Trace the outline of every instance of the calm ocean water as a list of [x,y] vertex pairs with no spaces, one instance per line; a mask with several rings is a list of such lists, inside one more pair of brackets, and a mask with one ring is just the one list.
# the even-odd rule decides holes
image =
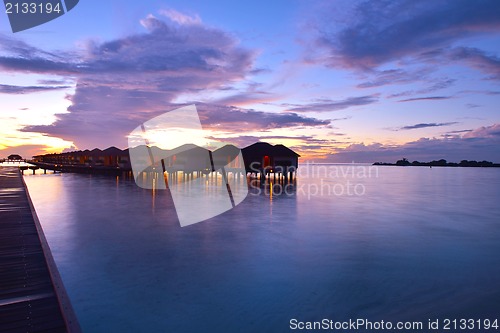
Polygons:
[[292,318],[304,321],[359,319],[394,321],[415,320],[427,323],[428,319],[500,318],[500,169],[475,168],[369,167],[331,166],[303,166],[295,188],[274,189],[272,197],[268,188],[252,189],[245,201],[234,209],[204,222],[180,228],[169,192],[140,189],[132,181],[118,178],[72,174],[26,175],[25,180],[62,277],[84,332],[290,332],[289,323]]

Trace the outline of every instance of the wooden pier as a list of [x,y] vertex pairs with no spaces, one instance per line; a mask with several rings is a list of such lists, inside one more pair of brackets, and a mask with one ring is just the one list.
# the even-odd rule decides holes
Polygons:
[[0,332],[6,333],[29,332],[45,332],[49,333],[70,332],[80,332],[79,326],[70,304],[33,207],[18,167],[0,167]]

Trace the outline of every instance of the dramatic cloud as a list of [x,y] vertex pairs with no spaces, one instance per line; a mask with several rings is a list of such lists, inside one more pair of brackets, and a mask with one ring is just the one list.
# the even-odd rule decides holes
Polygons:
[[375,68],[382,64],[408,56],[412,57],[424,52],[429,56],[433,50],[445,47],[458,40],[481,33],[493,31],[497,32],[500,25],[500,3],[495,0],[485,0],[472,2],[467,0],[423,2],[407,0],[385,2],[379,1],[366,1],[358,4],[350,15],[353,19],[347,24],[330,19],[322,23],[318,28],[320,32],[317,42],[329,51],[329,56],[326,61],[330,66],[341,66],[366,69]]
[[[247,74],[252,71],[255,52],[239,47],[236,39],[222,30],[206,26],[196,17],[192,17],[170,10],[161,13],[170,19],[165,22],[150,15],[140,22],[148,32],[102,43],[89,42],[83,52],[70,54],[62,52],[54,53],[44,51],[17,40],[5,37],[0,38],[0,68],[6,71],[12,71],[58,75],[65,79],[69,78],[76,81],[75,94],[69,97],[71,101],[70,113],[57,115],[57,121],[49,126],[28,126],[23,131],[34,131],[60,137],[74,142],[79,147],[107,146],[112,145],[123,146],[126,142],[125,136],[139,124],[178,105],[173,100],[184,94],[191,94],[212,89],[225,89],[233,82],[244,79]],[[312,126],[328,124],[324,121],[300,116],[294,113],[277,114],[217,106],[206,105],[199,109],[206,125],[224,130],[241,129],[246,126],[250,129],[266,129],[290,126]],[[34,87],[17,88],[3,85],[3,92],[25,92],[39,89]]]
[[399,130],[408,130],[425,128],[434,127],[438,127],[447,126],[459,123],[457,122],[448,122],[444,123],[421,123],[413,125],[404,126],[398,129]]
[[[91,147],[99,147],[106,145],[124,146],[125,136],[133,129],[145,121],[165,112],[184,106],[186,104],[164,104],[162,112],[144,112],[136,114],[132,113],[121,117],[104,113],[100,116],[101,112],[93,112],[89,109],[85,114],[77,113],[83,117],[75,121],[85,124],[85,128],[80,132],[71,125],[75,120],[75,113],[58,115],[59,120],[55,124],[46,126],[33,126],[25,127],[23,131],[46,133],[63,138],[75,138],[75,132],[79,133],[87,145]],[[199,103],[196,104],[203,128],[230,133],[240,133],[244,131],[263,131],[291,127],[303,127],[326,126],[331,122],[328,120],[321,120],[314,118],[301,116],[296,113],[274,113],[243,109],[229,106]],[[147,105],[146,101],[138,98],[139,106]]]
[[297,106],[288,109],[288,111],[299,112],[325,112],[336,111],[346,109],[355,106],[360,106],[365,105],[372,104],[378,101],[377,96],[373,95],[367,95],[369,96],[352,97],[342,100],[320,99],[312,103],[304,105]]
[[0,39],[0,48],[4,52],[0,57],[0,67],[7,71],[54,74],[75,74],[80,79],[87,74],[92,79],[98,78],[100,84],[112,84],[123,78],[122,86],[132,85],[141,87],[146,83],[152,84],[152,89],[162,91],[174,91],[174,84],[181,84],[181,88],[187,86],[193,89],[218,85],[229,80],[242,78],[251,69],[255,54],[237,46],[238,42],[224,31],[202,25],[181,25],[174,22],[164,22],[151,15],[140,22],[149,32],[103,43],[89,42],[84,54],[64,52],[51,53],[31,46],[21,41],[3,36]]
[[20,86],[8,85],[0,84],[0,93],[9,94],[23,94],[41,92],[55,90],[59,90],[63,89],[70,88],[70,86]]

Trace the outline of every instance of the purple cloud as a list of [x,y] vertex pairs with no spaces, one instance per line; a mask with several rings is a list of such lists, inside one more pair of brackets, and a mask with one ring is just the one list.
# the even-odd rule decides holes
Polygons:
[[500,124],[493,124],[495,125],[488,126],[484,126],[474,130],[464,135],[464,138],[500,138]]
[[500,25],[500,2],[493,0],[472,1],[464,0],[429,2],[417,2],[409,0],[381,2],[366,1],[358,4],[350,15],[353,19],[346,26],[330,18],[317,28],[320,32],[316,42],[330,53],[325,62],[331,66],[339,66],[362,69],[376,68],[382,64],[405,57],[413,57],[420,53],[433,51],[460,39],[484,32],[497,32]]
[[269,130],[279,128],[283,128],[303,126],[325,126],[329,124],[330,120],[322,120],[310,117],[305,117],[296,113],[275,113],[252,110],[238,108],[229,106],[197,103],[198,112],[200,116],[203,128],[207,128],[216,129],[238,133],[241,133],[242,129],[249,131],[258,131]]
[[470,160],[488,160],[494,162],[500,162],[500,151],[498,147],[500,144],[500,124],[493,124],[495,125],[480,128],[467,133],[462,136],[449,136],[441,139],[433,138],[424,138],[401,145],[397,146],[389,146],[378,143],[369,145],[359,144],[352,144],[343,149],[337,149],[337,152],[328,156],[326,161],[335,162],[364,162],[368,163],[377,162],[394,162],[404,157],[408,158],[411,161],[415,160],[422,161],[438,160],[443,158],[449,161],[458,162],[465,159]]
[[311,144],[326,144],[331,142],[331,140],[319,139],[313,136],[308,136],[304,135],[296,136],[272,135],[255,136],[253,135],[240,135],[236,137],[222,137],[218,136],[216,137],[212,136],[207,138],[215,141],[232,143],[241,148],[260,141],[264,142],[268,140],[298,140],[308,144],[303,146],[305,147],[313,148]]
[[280,97],[267,91],[264,91],[260,85],[253,84],[246,91],[238,93],[222,98],[216,100],[216,104],[221,104],[235,106],[242,106],[250,104],[263,103],[268,103],[274,101]]
[[36,56],[32,56],[29,58],[22,58],[18,56],[0,56],[0,68],[5,71],[18,72],[42,74],[48,74],[71,75],[77,74],[79,71],[77,67],[73,64],[48,58],[40,58]]
[[448,57],[452,60],[462,61],[468,64],[472,67],[476,68],[489,75],[488,78],[494,80],[500,80],[500,57],[492,54],[489,54],[481,50],[476,48],[464,47],[458,47],[451,50]]
[[471,103],[467,103],[466,106],[469,110],[470,109],[481,107],[482,106],[477,104]]
[[58,90],[70,88],[70,86],[20,86],[8,85],[0,84],[0,93],[7,94],[23,94],[40,92]]
[[[9,38],[0,38],[0,46],[3,51],[0,57],[0,66],[3,70],[57,75],[76,80],[75,94],[69,97],[71,105],[68,109],[69,113],[57,115],[57,121],[49,126],[25,126],[24,131],[40,132],[73,141],[78,147],[125,146],[126,142],[125,136],[139,124],[162,113],[179,106],[173,101],[182,94],[221,89],[225,90],[233,82],[244,79],[253,69],[253,64],[256,53],[240,47],[237,40],[224,31],[204,25],[198,18],[189,19],[178,12],[170,11],[163,13],[169,20],[164,22],[150,15],[140,22],[148,32],[101,43],[89,42],[83,55],[55,54],[38,49],[20,41]],[[204,127],[228,131],[255,130],[300,126],[317,126],[328,125],[329,121],[300,116],[296,113],[271,113],[210,104],[197,104]]]
[[[54,125],[28,126],[22,130],[29,132],[40,132],[60,137],[66,139],[73,139],[77,145],[84,144],[89,147],[99,147],[113,145],[123,148],[126,144],[126,135],[141,123],[169,110],[176,109],[186,104],[169,104],[161,105],[164,109],[160,111],[135,113],[130,111],[136,107],[148,106],[151,101],[143,98],[140,92],[136,92],[137,101],[133,102],[133,96],[129,96],[126,100],[133,105],[124,106],[124,116],[122,117],[115,113],[109,114],[99,111],[109,107],[114,107],[114,97],[109,100],[110,105],[106,104],[106,98],[98,111],[94,111],[90,108],[86,109],[85,113],[79,112],[58,115],[58,120]],[[233,133],[239,133],[243,131],[264,131],[279,128],[327,126],[331,121],[302,116],[295,113],[272,113],[238,108],[229,106],[200,103],[196,104],[203,128]],[[75,121],[86,126],[81,130],[72,125]],[[76,119],[77,115],[83,118]],[[158,106],[153,103],[151,107]],[[84,101],[78,102],[85,105]],[[104,91],[108,93],[113,91]]]
[[427,100],[444,100],[453,98],[450,96],[425,96],[427,97],[422,97],[412,98],[400,100],[397,102],[407,102]]
[[445,78],[446,79],[437,80],[437,82],[434,82],[430,81],[431,85],[425,88],[418,90],[417,93],[425,94],[448,88],[452,86],[456,81],[455,79],[451,79]]
[[428,80],[428,75],[432,70],[425,68],[414,71],[409,71],[401,69],[394,69],[379,71],[370,71],[370,73],[373,77],[370,81],[366,81],[361,83],[356,86],[359,88],[369,88],[378,87],[386,85],[402,84],[411,83],[417,81],[424,81]]
[[474,130],[470,129],[466,129],[464,130],[460,130],[450,131],[445,134],[459,134],[471,132]]
[[314,102],[308,104],[296,106],[287,110],[287,111],[300,112],[325,112],[336,111],[346,109],[355,106],[359,106],[371,104],[378,102],[378,97],[375,95],[366,95],[368,96],[351,97],[341,100],[323,99],[319,99]]
[[457,122],[446,122],[444,123],[421,123],[413,125],[404,126],[399,128],[398,130],[408,130],[425,128],[434,127],[439,127],[453,125],[459,123]]
[[[431,85],[418,90],[407,90],[387,95],[387,98],[395,98],[406,97],[415,95],[420,94],[426,94],[451,87],[455,83],[455,79],[444,78],[440,80],[430,79],[426,81]],[[410,98],[401,101],[409,101],[425,99],[429,99],[428,97],[422,97],[418,98]],[[442,96],[437,96],[439,98],[431,97],[430,99],[445,99],[440,97]]]

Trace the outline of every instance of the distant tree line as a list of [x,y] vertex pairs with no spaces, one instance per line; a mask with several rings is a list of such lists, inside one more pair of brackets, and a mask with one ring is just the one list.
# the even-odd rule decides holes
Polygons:
[[500,164],[487,161],[463,160],[459,163],[452,162],[448,162],[444,159],[436,160],[429,162],[423,162],[415,161],[411,162],[406,158],[402,158],[404,159],[399,160],[395,163],[389,163],[377,162],[373,165],[385,165],[408,166],[431,166],[429,167],[435,166],[440,167],[438,166],[457,167],[500,167]]

